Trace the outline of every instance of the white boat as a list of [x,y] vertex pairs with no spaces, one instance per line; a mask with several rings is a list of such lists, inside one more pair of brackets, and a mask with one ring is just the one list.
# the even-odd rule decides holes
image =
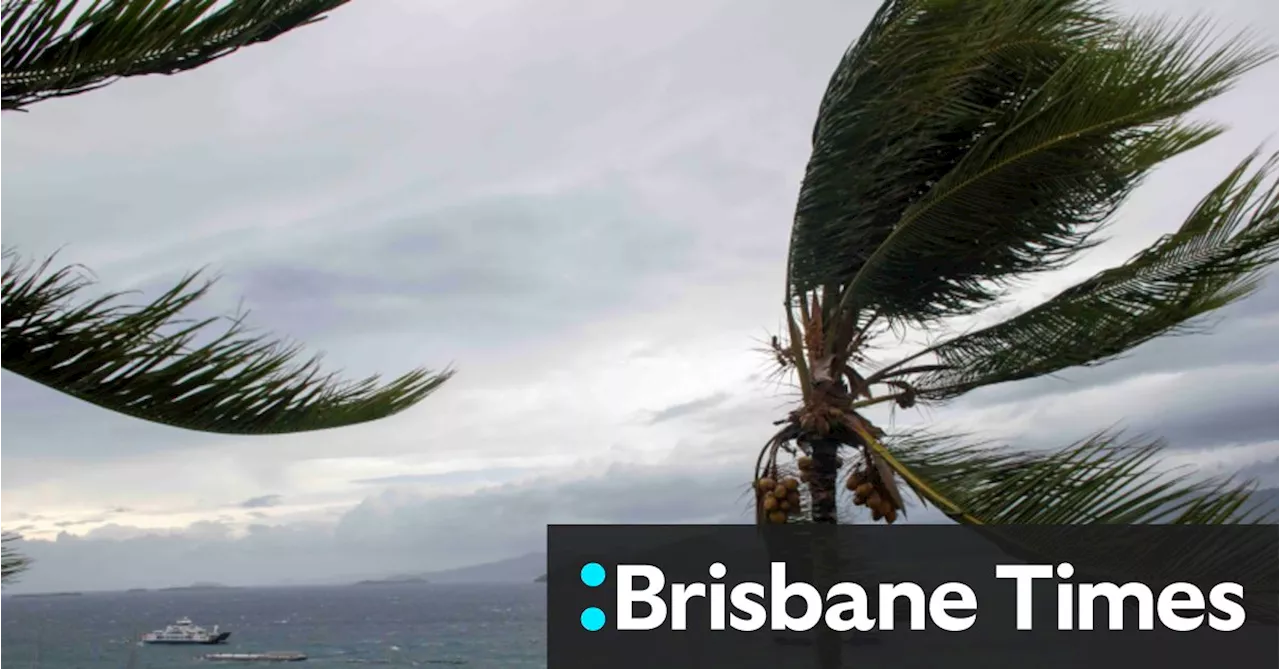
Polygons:
[[224,643],[229,636],[231,632],[220,632],[216,625],[210,630],[196,625],[188,618],[183,617],[161,630],[156,630],[142,635],[141,641],[145,644],[193,644],[208,645]]

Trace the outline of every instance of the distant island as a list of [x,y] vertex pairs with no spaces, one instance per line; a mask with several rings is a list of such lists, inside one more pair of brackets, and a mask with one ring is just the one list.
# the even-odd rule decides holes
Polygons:
[[77,591],[69,591],[65,592],[35,593],[20,594],[12,595],[13,597],[18,598],[45,597],[55,597],[78,596],[82,596],[84,593]]
[[228,589],[233,587],[217,583],[199,582],[186,586],[178,586],[158,588],[159,591],[199,591],[221,589]]
[[547,580],[547,574],[544,573],[536,578],[534,580],[535,583],[545,583]]

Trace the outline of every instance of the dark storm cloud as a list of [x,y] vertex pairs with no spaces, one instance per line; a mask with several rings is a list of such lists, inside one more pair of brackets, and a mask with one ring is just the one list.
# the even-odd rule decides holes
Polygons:
[[729,399],[729,393],[720,392],[703,398],[670,406],[661,410],[654,412],[648,421],[652,425],[704,411],[719,406]]
[[280,505],[283,501],[283,496],[278,494],[267,494],[269,495],[256,496],[243,501],[238,505],[242,508],[249,509],[267,508]]
[[[542,338],[553,339],[564,329],[626,311],[660,303],[663,294],[652,289],[654,279],[678,274],[691,264],[696,246],[695,230],[648,208],[642,197],[614,178],[600,177],[555,194],[493,197],[444,208],[423,203],[414,214],[367,221],[367,228],[377,234],[357,239],[318,239],[277,254],[254,254],[216,264],[222,277],[212,299],[201,307],[228,313],[239,304],[252,311],[251,324],[307,341],[312,346],[329,348],[341,344],[343,337],[379,331],[421,331],[423,339],[438,343],[441,358],[471,350],[533,343]],[[175,277],[154,282],[148,294],[170,286]]]
[[[952,406],[932,412],[933,420],[1001,435],[997,440],[1026,449],[1059,448],[1104,430],[1146,440],[1160,439],[1174,451],[1211,449],[1236,444],[1275,443],[1280,437],[1277,427],[1280,395],[1276,385],[1277,367],[1273,364],[1259,367],[1225,365],[1184,371],[1172,367],[1160,371],[1179,375],[1167,378],[1161,377],[1135,385],[1143,377],[1131,376],[1114,385],[1092,385],[1055,392],[1030,393],[1027,399],[985,403],[975,408],[961,401]],[[921,413],[914,412],[898,420],[903,424],[930,425]]]
[[1145,416],[1129,425],[1136,431],[1163,436],[1172,448],[1201,448],[1208,445],[1228,443],[1254,443],[1264,441],[1276,441],[1280,436],[1277,426],[1280,413],[1277,409],[1278,395],[1273,384],[1257,378],[1257,383],[1238,390],[1255,390],[1257,394],[1238,397],[1237,403],[1208,403],[1190,406],[1180,405],[1167,408],[1159,414]]

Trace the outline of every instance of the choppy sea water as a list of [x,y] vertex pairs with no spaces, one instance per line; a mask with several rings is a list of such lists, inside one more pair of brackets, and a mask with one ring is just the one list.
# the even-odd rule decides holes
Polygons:
[[[546,589],[542,584],[476,585],[390,584],[356,586],[94,593],[75,596],[3,597],[0,659],[8,669],[166,669],[202,667],[311,666],[338,667],[458,667],[468,669],[546,667]],[[200,625],[233,632],[227,643],[214,646],[137,646],[137,636],[185,616]],[[303,664],[213,663],[197,659],[209,652],[245,653],[294,650],[309,656]]]

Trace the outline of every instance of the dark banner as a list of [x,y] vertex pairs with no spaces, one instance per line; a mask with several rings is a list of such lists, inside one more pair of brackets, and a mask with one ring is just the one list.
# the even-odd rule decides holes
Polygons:
[[1278,666],[1277,579],[1277,526],[1002,526],[981,530],[958,526],[643,526],[549,526],[548,531],[548,652],[550,669],[698,668],[863,667],[1077,667],[1131,669],[1138,667]]

